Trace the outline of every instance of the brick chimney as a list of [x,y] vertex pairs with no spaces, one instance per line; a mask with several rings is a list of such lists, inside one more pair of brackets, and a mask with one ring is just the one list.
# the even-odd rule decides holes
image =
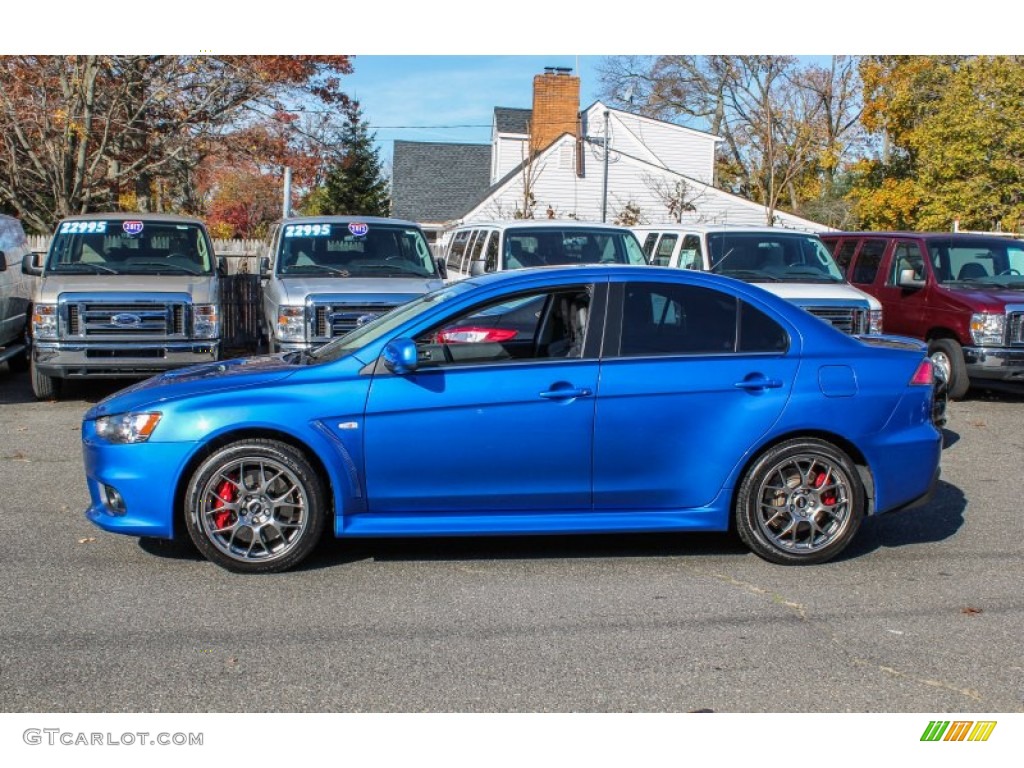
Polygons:
[[580,87],[580,78],[571,74],[572,69],[564,68],[546,67],[545,73],[534,77],[533,100],[530,146],[531,153],[542,151],[552,144],[557,138],[566,133],[577,135]]

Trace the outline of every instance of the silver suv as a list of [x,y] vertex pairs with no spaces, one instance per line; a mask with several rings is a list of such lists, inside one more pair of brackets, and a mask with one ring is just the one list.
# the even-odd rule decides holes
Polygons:
[[422,230],[413,222],[377,217],[325,216],[284,219],[272,228],[267,255],[262,258],[261,273],[263,280],[263,332],[271,352],[310,350],[348,332],[369,319],[441,286],[445,275],[433,257]]
[[25,332],[27,312],[32,286],[32,278],[23,274],[19,267],[25,255],[29,252],[24,231],[19,221],[11,217],[0,215],[0,362],[6,361],[11,372],[23,372],[28,366]]
[[61,221],[42,265],[37,258],[26,259],[23,271],[42,276],[33,298],[30,328],[32,389],[39,400],[59,397],[63,381],[69,378],[146,377],[168,369],[217,360],[220,352],[219,270],[209,235],[199,219],[168,215],[111,213],[77,216]]

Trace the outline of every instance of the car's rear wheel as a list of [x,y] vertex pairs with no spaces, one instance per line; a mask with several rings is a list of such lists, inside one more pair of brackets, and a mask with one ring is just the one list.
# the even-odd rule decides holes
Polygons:
[[295,566],[313,550],[322,535],[325,521],[325,500],[321,481],[304,455],[293,446],[273,440],[253,439],[234,443],[218,450],[199,466],[190,480],[186,494],[185,523],[190,536],[203,555],[220,566],[236,572],[255,573],[283,571]]
[[789,440],[768,450],[757,459],[744,476],[737,499],[735,511],[737,530],[742,540],[754,553],[769,561],[782,564],[809,564],[825,562],[839,554],[850,542],[860,526],[864,512],[864,490],[855,465],[846,453],[831,443],[815,438]]
[[962,398],[970,387],[962,347],[955,339],[941,338],[929,342],[928,353],[933,364],[945,372],[947,385],[947,394],[950,399],[956,400]]

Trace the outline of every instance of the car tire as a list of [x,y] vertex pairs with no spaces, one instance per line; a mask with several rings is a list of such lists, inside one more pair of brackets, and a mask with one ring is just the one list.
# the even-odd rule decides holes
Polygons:
[[35,397],[39,400],[49,401],[58,400],[62,391],[63,383],[62,379],[48,376],[39,372],[36,366],[34,359],[30,358],[29,367],[32,390]]
[[953,400],[961,399],[967,392],[970,384],[966,369],[962,347],[955,339],[941,338],[929,341],[928,354],[934,365],[942,367],[947,375],[947,396]]
[[834,558],[849,544],[859,528],[864,515],[864,490],[856,466],[846,453],[829,442],[814,438],[788,440],[769,449],[757,458],[744,475],[736,500],[735,515],[737,531],[741,539],[755,554],[771,562],[788,565],[797,565],[821,563]]
[[326,505],[322,482],[302,452],[288,444],[268,439],[251,439],[233,443],[217,450],[198,467],[190,479],[185,496],[184,516],[187,530],[195,545],[206,558],[227,570],[243,573],[264,573],[284,571],[295,566],[311,553],[323,534]]

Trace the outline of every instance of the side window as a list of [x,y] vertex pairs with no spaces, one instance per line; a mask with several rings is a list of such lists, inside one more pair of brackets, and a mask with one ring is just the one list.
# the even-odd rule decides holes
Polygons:
[[460,265],[464,256],[470,233],[467,229],[456,233],[449,248],[447,259],[447,267],[451,270],[460,271]]
[[428,331],[416,339],[420,367],[447,365],[480,364],[553,358],[568,359],[582,357],[588,324],[593,286],[574,286],[555,290],[533,292],[481,305]]
[[672,254],[678,239],[678,234],[664,234],[658,244],[654,255],[650,259],[650,263],[656,266],[670,266]]
[[499,241],[500,237],[498,232],[493,231],[488,241],[485,256],[485,272],[494,272],[498,270]]
[[479,230],[470,250],[469,262],[466,266],[467,270],[471,268],[473,263],[482,259],[483,250],[489,234],[489,230]]
[[765,313],[748,303],[741,301],[740,316],[740,328],[738,349],[742,353],[784,353],[789,347],[789,336],[783,327]]
[[703,270],[703,257],[699,235],[685,235],[680,251],[679,262],[679,268]]
[[851,283],[868,285],[874,283],[886,247],[887,241],[879,239],[870,239],[863,242],[850,277]]
[[655,247],[658,237],[657,233],[652,232],[647,234],[642,247],[645,255],[649,262],[652,260]]
[[833,242],[832,248],[835,261],[844,275],[848,274],[848,269],[858,243],[857,239],[847,239],[838,244],[838,248]]
[[893,286],[898,285],[901,274],[904,270],[913,269],[915,279],[925,279],[924,257],[918,244],[910,242],[898,242],[895,246],[887,283]]
[[627,286],[623,301],[619,356],[687,355],[727,353],[736,351],[738,304],[735,298],[715,290],[693,286],[652,283],[635,283]]

